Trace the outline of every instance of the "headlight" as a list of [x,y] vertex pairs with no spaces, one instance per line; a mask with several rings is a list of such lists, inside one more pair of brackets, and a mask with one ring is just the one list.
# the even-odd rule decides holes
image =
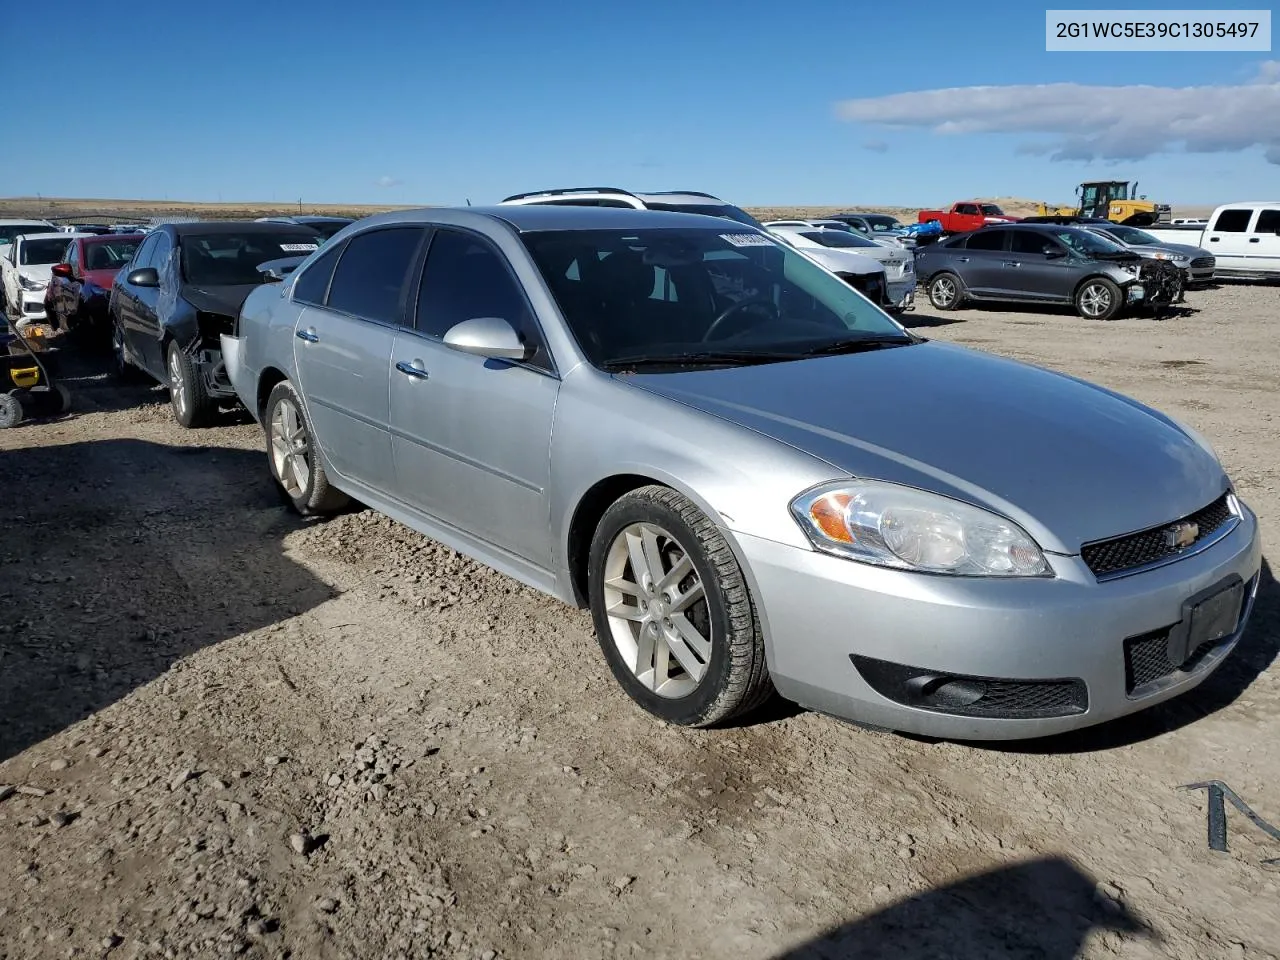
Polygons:
[[30,278],[24,275],[19,275],[19,281],[22,288],[28,291],[37,291],[44,290],[47,286],[47,281],[38,280]]
[[1002,576],[1025,577],[1052,576],[1052,571],[1037,544],[1015,523],[975,506],[935,494],[880,481],[840,481],[807,491],[792,502],[790,509],[816,549],[853,560],[900,569],[965,576]]
[[1136,276],[1140,274],[1141,268],[1140,264],[1124,263],[1120,265],[1121,269]]

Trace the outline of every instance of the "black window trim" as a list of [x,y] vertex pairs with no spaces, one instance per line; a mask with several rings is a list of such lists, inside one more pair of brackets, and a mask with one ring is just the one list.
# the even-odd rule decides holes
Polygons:
[[130,267],[130,271],[143,268],[146,264],[138,258],[147,250],[148,243],[152,244],[151,250],[158,243],[159,231],[151,231],[144,239],[135,252],[133,257],[128,265]]
[[381,320],[364,316],[333,307],[328,302],[334,276],[348,250],[351,241],[357,237],[392,229],[418,229],[422,234],[410,266],[411,270],[418,268],[420,273],[420,266],[433,229],[433,225],[414,222],[397,222],[372,226],[347,237],[325,291],[325,303],[317,305],[304,301],[294,301],[315,309],[320,309],[337,316],[362,322],[395,331],[403,331],[407,329],[409,300],[406,290],[402,290],[400,308],[400,320],[395,322]]
[[[351,237],[347,237],[340,243],[330,250],[321,250],[315,261],[309,266],[298,273],[296,277],[292,279],[289,294],[290,302],[309,307],[328,309],[327,301],[334,275]],[[297,286],[306,275],[316,268],[316,264],[332,253],[336,256],[329,272],[329,276],[321,297],[321,302],[315,302],[297,297]],[[334,313],[342,313],[335,310]]]
[[418,304],[426,265],[436,234],[444,230],[461,233],[488,247],[495,254],[525,303],[549,365],[546,369],[524,361],[504,360],[506,364],[560,380],[560,374],[541,320],[524,287],[513,269],[507,256],[490,237],[471,228],[449,224],[429,223],[430,233],[428,240],[420,254],[416,277],[410,298],[412,310],[406,309],[406,323],[400,328],[405,332],[425,341],[449,350],[440,337],[424,333],[416,328]]
[[[993,253],[1008,252],[1011,244],[1011,237],[1012,231],[1003,226],[980,228],[969,233],[965,239],[964,249],[979,252],[986,252]],[[973,247],[969,245],[976,236],[988,236],[992,234],[1003,234],[1003,241],[1001,246],[995,248],[985,247]]]

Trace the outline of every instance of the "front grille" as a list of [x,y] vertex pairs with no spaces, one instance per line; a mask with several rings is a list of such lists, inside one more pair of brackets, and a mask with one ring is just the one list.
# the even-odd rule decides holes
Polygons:
[[1212,256],[1205,256],[1192,259],[1190,265],[1194,269],[1207,269],[1215,266],[1215,258]]
[[1077,715],[1088,709],[1088,692],[1083,680],[1072,678],[1037,680],[1008,679],[941,673],[854,654],[849,656],[861,676],[877,693],[897,703],[934,712],[962,716],[1002,719],[1033,719]]
[[[1174,557],[1192,548],[1219,529],[1234,516],[1229,501],[1229,494],[1224,494],[1215,501],[1198,511],[1179,520],[1140,532],[1087,545],[1081,551],[1082,559],[1098,578],[1108,577]],[[1194,523],[1198,529],[1192,542],[1179,546],[1168,534],[1180,523]]]

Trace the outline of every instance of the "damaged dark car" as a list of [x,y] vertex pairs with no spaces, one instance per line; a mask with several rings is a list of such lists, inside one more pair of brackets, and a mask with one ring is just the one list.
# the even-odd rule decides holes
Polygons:
[[168,386],[175,419],[186,428],[207,425],[222,406],[238,403],[222,359],[219,335],[231,332],[244,300],[255,287],[273,278],[261,268],[281,259],[304,257],[317,249],[324,238],[307,226],[267,222],[204,222],[164,224],[151,231],[113,283],[108,307],[117,373],[125,379],[142,373]]

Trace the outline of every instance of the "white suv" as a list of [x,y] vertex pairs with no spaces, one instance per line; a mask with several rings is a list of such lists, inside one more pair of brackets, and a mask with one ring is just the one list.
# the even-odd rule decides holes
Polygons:
[[510,196],[501,201],[502,204],[547,204],[581,206],[604,206],[679,212],[718,216],[762,229],[762,224],[744,210],[710,194],[697,191],[666,191],[638,193],[610,187],[583,187],[537,191]]

